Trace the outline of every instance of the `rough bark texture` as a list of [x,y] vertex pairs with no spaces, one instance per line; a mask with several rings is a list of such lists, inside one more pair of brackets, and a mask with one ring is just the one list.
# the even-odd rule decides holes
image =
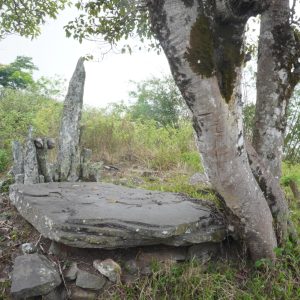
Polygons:
[[289,211],[285,196],[283,192],[277,179],[273,175],[269,169],[265,166],[263,161],[258,155],[255,150],[250,143],[246,140],[246,148],[250,165],[252,172],[265,196],[274,219],[274,225],[276,233],[278,243],[281,244],[285,241],[288,236],[289,232],[288,224],[289,218]]
[[[247,18],[251,13],[251,5],[246,13],[238,10],[234,11],[223,6],[219,9],[207,1],[196,1],[167,0],[163,1],[150,1],[150,13],[152,20],[153,30],[157,35],[168,59],[175,80],[180,89],[182,94],[193,114],[194,126],[197,134],[199,147],[209,180],[225,200],[227,207],[239,221],[239,228],[235,228],[245,240],[253,258],[274,257],[273,250],[277,243],[272,223],[272,216],[264,196],[255,179],[252,175],[244,145],[241,117],[240,68],[243,60],[242,47],[244,25]],[[260,1],[249,1],[258,5]]]
[[279,179],[281,175],[281,164],[283,149],[284,135],[286,127],[286,112],[289,100],[296,84],[299,79],[298,69],[297,71],[299,52],[299,42],[297,46],[297,39],[289,22],[290,11],[289,6],[289,0],[274,0],[268,10],[263,13],[261,17],[261,28],[258,52],[257,89],[257,98],[254,133],[253,138],[253,145],[256,151],[270,171],[275,177]]
[[61,125],[58,147],[58,156],[59,176],[61,181],[78,181],[80,170],[80,151],[79,147],[80,131],[80,122],[82,110],[85,78],[84,58],[80,58],[78,62],[74,73],[70,82],[68,92],[65,100]]

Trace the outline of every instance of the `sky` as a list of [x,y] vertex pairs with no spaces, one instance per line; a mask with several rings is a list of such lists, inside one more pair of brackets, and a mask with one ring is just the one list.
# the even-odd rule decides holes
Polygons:
[[63,27],[69,21],[75,17],[77,13],[75,9],[69,8],[60,14],[56,20],[49,20],[42,28],[42,33],[37,39],[31,40],[15,35],[9,36],[0,42],[0,63],[5,64],[11,63],[18,56],[23,55],[28,56],[33,58],[33,62],[40,70],[34,74],[35,78],[42,76],[52,77],[57,75],[69,81],[75,68],[78,58],[90,54],[94,55],[95,61],[85,62],[86,74],[86,78],[84,98],[84,104],[88,106],[99,107],[105,107],[109,103],[123,100],[128,101],[128,92],[135,86],[128,81],[138,81],[147,79],[153,76],[161,76],[170,74],[169,66],[166,58],[163,53],[158,56],[155,51],[149,53],[145,50],[135,52],[131,55],[127,54],[118,54],[112,51],[102,57],[103,50],[96,42],[86,41],[81,44],[71,38],[66,38]]
[[[32,40],[13,35],[9,36],[0,42],[0,63],[5,64],[11,63],[19,55],[25,55],[33,58],[33,62],[40,70],[34,74],[36,79],[41,76],[53,77],[56,74],[68,81],[71,77],[79,57],[91,54],[95,57],[94,61],[86,62],[85,65],[87,74],[85,87],[84,100],[84,105],[96,107],[105,107],[109,103],[130,100],[127,93],[135,87],[129,81],[139,81],[151,78],[153,76],[161,76],[170,74],[169,66],[166,58],[164,54],[157,55],[155,51],[148,53],[146,50],[142,51],[135,51],[132,55],[126,54],[118,54],[111,51],[102,58],[102,53],[106,51],[107,47],[103,49],[95,42],[91,42],[85,41],[81,44],[71,38],[66,38],[63,26],[75,18],[78,13],[75,8],[68,8],[60,14],[56,20],[50,20],[43,26],[41,35],[37,39]],[[248,78],[245,82],[250,83],[245,89],[244,94],[254,103],[255,97],[253,90],[253,82]],[[258,34],[258,28],[255,24],[251,24],[252,28],[256,28],[254,35]],[[298,6],[297,11],[300,10]]]

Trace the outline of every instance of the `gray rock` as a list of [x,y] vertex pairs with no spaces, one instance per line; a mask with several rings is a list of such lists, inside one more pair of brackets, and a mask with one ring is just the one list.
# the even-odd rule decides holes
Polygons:
[[23,174],[24,172],[24,163],[23,152],[23,148],[21,144],[17,141],[13,141],[12,144],[12,149],[14,165],[13,166],[13,173],[15,177],[18,174]]
[[121,270],[121,269],[120,265],[111,259],[107,259],[102,261],[100,260],[95,260],[93,263],[94,268],[98,271],[103,275],[108,278],[111,282],[120,282]]
[[48,138],[36,138],[34,141],[36,147],[37,157],[39,172],[40,176],[43,176],[43,181],[40,180],[40,183],[45,182],[52,182],[52,178],[50,169],[47,160],[48,162]]
[[99,290],[101,290],[104,286],[106,282],[106,280],[103,276],[99,274],[99,276],[80,270],[78,270],[76,282],[76,286],[77,286],[84,289]]
[[59,256],[57,257],[64,258],[68,256],[66,249],[64,249],[64,245],[61,244],[54,241],[52,241],[49,248],[48,253],[52,255]]
[[38,163],[37,160],[36,148],[32,138],[32,128],[29,129],[29,134],[25,145],[24,166],[24,183],[27,184],[34,184],[39,183]]
[[138,274],[139,270],[138,266],[136,262],[136,260],[132,259],[131,259],[127,261],[126,262],[124,266],[125,271],[131,275],[135,275]]
[[81,166],[82,169],[81,178],[83,181],[92,182],[99,182],[101,178],[101,169],[103,165],[103,163],[101,162],[94,163],[88,162],[86,163],[82,163]]
[[55,182],[36,185],[11,185],[10,190],[10,199],[23,217],[27,220],[45,237],[70,246],[82,248],[97,248],[110,249],[162,244],[167,245],[180,246],[211,242],[221,242],[226,236],[227,231],[221,216],[211,203],[196,199],[192,199],[180,194],[159,192],[128,188],[111,184],[97,183],[80,183]]
[[25,175],[23,174],[19,174],[15,175],[15,183],[18,184],[23,184],[24,182]]
[[21,250],[23,254],[32,254],[36,252],[37,250],[34,244],[32,243],[25,243],[21,245]]
[[75,261],[67,271],[65,275],[66,276],[64,276],[67,281],[72,281],[76,279],[77,277],[78,270],[79,270],[76,262]]
[[188,254],[188,259],[193,260],[193,259],[196,260],[200,261],[201,263],[205,263],[215,256],[219,253],[220,253],[220,244],[210,243],[203,243],[205,244],[195,245],[189,247]]
[[95,292],[88,290],[84,290],[76,286],[71,288],[71,298],[69,299],[76,300],[96,300],[97,298],[97,294]]
[[68,92],[65,98],[58,145],[58,162],[60,178],[61,181],[76,181],[79,179],[80,165],[80,153],[79,149],[80,129],[80,123],[82,110],[85,78],[84,58],[79,58],[76,68],[69,84]]
[[52,291],[48,294],[42,297],[44,298],[41,299],[46,300],[64,300],[69,299],[67,293],[67,292],[64,286],[62,285]]
[[82,150],[81,157],[81,162],[84,163],[89,163],[91,161],[92,155],[92,150],[90,149],[85,148]]
[[46,257],[38,254],[29,254],[27,255],[20,256],[15,259],[14,266],[12,274],[12,278],[11,293],[14,299],[21,299],[48,294],[58,286],[61,284],[61,280],[60,276],[55,267]]
[[205,185],[210,186],[210,183],[206,175],[207,174],[201,173],[196,173],[190,177],[189,182],[190,185],[197,185],[201,184]]

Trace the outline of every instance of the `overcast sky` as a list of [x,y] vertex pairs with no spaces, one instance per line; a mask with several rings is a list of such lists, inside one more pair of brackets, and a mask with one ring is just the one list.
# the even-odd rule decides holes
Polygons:
[[[6,64],[11,62],[19,55],[31,56],[35,65],[39,67],[39,72],[34,73],[36,78],[43,76],[52,77],[56,74],[69,81],[79,57],[89,54],[95,55],[95,61],[85,63],[87,75],[84,98],[84,104],[97,107],[104,107],[111,102],[117,102],[123,100],[128,100],[128,92],[133,86],[128,81],[138,81],[157,76],[168,75],[170,72],[168,64],[164,54],[158,55],[153,51],[149,53],[146,51],[136,51],[132,55],[126,54],[118,54],[111,52],[105,55],[103,59],[101,53],[103,52],[95,42],[85,42],[81,44],[71,38],[66,38],[63,27],[68,21],[73,20],[78,13],[75,8],[68,8],[60,14],[57,20],[49,20],[42,28],[42,33],[39,38],[33,40],[22,38],[15,35],[8,37],[0,42],[0,63]],[[258,27],[254,24],[252,24],[256,30],[254,36],[258,34]],[[256,95],[249,95],[253,102]],[[251,84],[250,89],[246,94],[253,89]],[[299,5],[297,10],[299,13]]]
[[11,62],[19,55],[32,56],[34,64],[38,66],[39,72],[35,72],[35,77],[44,76],[52,77],[57,74],[69,81],[79,57],[84,55],[91,54],[96,58],[94,62],[86,62],[86,68],[87,76],[85,88],[84,104],[92,106],[99,106],[104,107],[110,102],[115,102],[128,99],[127,94],[132,87],[129,83],[130,80],[138,81],[146,79],[152,76],[160,76],[170,73],[168,64],[164,54],[158,55],[153,51],[149,53],[146,51],[141,52],[137,51],[131,55],[127,54],[118,54],[111,52],[105,55],[103,59],[98,45],[94,42],[85,42],[81,44],[71,38],[66,38],[63,27],[68,21],[73,19],[76,15],[76,11],[69,8],[60,14],[57,20],[49,20],[46,25],[42,27],[42,33],[40,37],[32,41],[15,35],[11,36],[0,42],[0,55],[1,59],[0,63],[6,64]]

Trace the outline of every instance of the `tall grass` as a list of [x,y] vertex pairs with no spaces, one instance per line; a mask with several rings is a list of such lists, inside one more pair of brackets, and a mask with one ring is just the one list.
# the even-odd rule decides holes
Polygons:
[[195,146],[192,127],[189,121],[182,121],[177,129],[171,126],[161,127],[153,120],[132,120],[129,115],[124,116],[112,113],[105,110],[89,109],[83,113],[83,125],[82,144],[87,147],[93,150],[95,160],[103,160],[110,163],[126,162],[157,170],[166,170],[174,168],[181,165],[200,168],[200,158]]

